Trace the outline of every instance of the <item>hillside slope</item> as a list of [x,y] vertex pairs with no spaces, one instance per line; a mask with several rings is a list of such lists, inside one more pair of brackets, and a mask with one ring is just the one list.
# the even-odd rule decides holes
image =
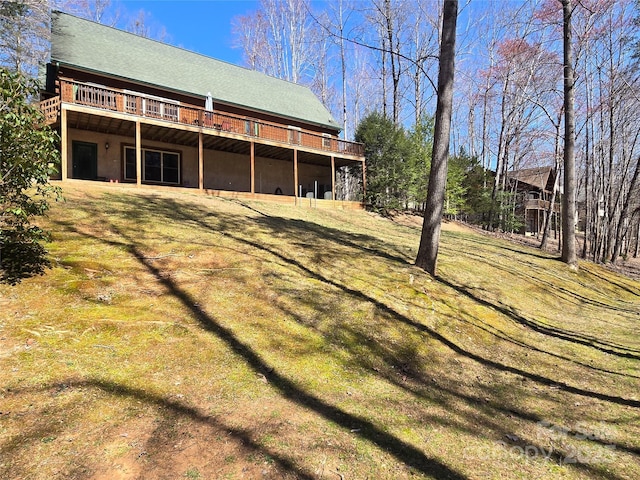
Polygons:
[[321,478],[325,479],[466,478],[640,478],[640,283],[587,263],[575,274],[547,254],[462,230],[444,230],[437,280],[412,267],[420,231],[364,212],[329,211],[79,183],[64,186],[66,202],[55,205],[45,223],[54,236],[49,248],[53,268],[13,286],[0,284],[0,478]]

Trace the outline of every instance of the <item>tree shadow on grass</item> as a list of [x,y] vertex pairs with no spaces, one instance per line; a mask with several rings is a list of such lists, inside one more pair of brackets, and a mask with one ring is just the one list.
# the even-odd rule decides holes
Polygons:
[[[477,328],[498,339],[508,342],[518,347],[547,355],[569,362],[573,363],[587,369],[610,375],[640,379],[640,376],[629,373],[619,372],[600,367],[581,361],[576,356],[575,358],[551,352],[517,339],[504,331],[484,321],[476,315],[475,319],[478,323],[473,322],[461,316],[454,319],[457,321],[463,322],[475,328]],[[471,315],[468,311],[460,310],[467,315]]]
[[[248,430],[227,425],[215,417],[203,414],[200,410],[175,400],[156,395],[144,390],[108,381],[96,379],[91,379],[84,381],[70,382],[73,386],[97,388],[109,393],[123,397],[127,397],[168,410],[172,416],[179,416],[187,418],[199,424],[223,431],[239,442],[242,447],[254,452],[258,452],[273,460],[282,471],[292,474],[297,478],[304,480],[310,480],[314,478],[312,474],[298,467],[294,461],[271,450],[257,442]],[[150,440],[155,441],[155,433]]]
[[[35,391],[40,392],[55,391],[71,389],[86,389],[99,390],[108,394],[124,398],[129,398],[168,412],[165,416],[169,421],[178,417],[184,417],[196,423],[224,433],[237,441],[241,448],[264,455],[274,461],[283,473],[294,475],[297,479],[310,480],[315,477],[311,474],[298,467],[293,460],[279,454],[256,442],[250,431],[228,425],[216,417],[204,414],[196,408],[175,400],[158,395],[145,390],[125,385],[117,382],[94,378],[85,379],[69,378],[55,383],[34,388],[18,389],[12,389],[11,396]],[[54,438],[62,435],[66,425],[56,422],[54,427],[32,429],[0,445],[0,453],[11,455],[12,452],[28,443],[40,442],[44,438]],[[155,432],[148,442],[160,442],[156,449],[161,448],[162,434]],[[89,470],[89,465],[81,465],[75,469],[86,477]],[[148,472],[141,478],[148,478],[147,474],[152,476],[153,472]],[[150,448],[148,444],[143,452]]]
[[[295,259],[281,253],[270,247],[242,237],[236,233],[232,233],[234,229],[229,228],[221,234],[269,254],[298,269],[306,275],[324,283],[336,287],[351,296],[365,301],[373,305],[383,312],[401,322],[416,328],[417,330],[427,334],[457,353],[491,368],[516,374],[545,385],[552,385],[570,393],[611,402],[617,404],[640,408],[640,401],[591,391],[572,386],[564,382],[551,379],[544,376],[499,363],[485,358],[465,349],[433,329],[406,316],[396,311],[391,307],[361,291],[352,288],[332,279],[326,277]],[[583,338],[551,330],[541,332],[601,350],[627,358],[636,359],[636,355],[625,352],[616,351],[593,343],[590,338]],[[473,298],[477,302],[485,306],[496,309],[508,317],[524,323],[526,319],[518,317],[516,313],[506,308],[501,308],[481,298],[473,297],[470,293],[445,279],[440,278],[436,279],[450,288]],[[211,228],[207,224],[202,224],[202,228]],[[197,217],[192,217],[191,220],[198,222]]]
[[[174,297],[178,298],[206,330],[221,338],[257,372],[261,374],[286,398],[302,405],[345,428],[360,428],[358,435],[386,450],[404,463],[427,474],[443,478],[465,478],[439,461],[426,457],[423,452],[382,430],[367,419],[349,413],[326,402],[301,388],[293,381],[274,371],[252,347],[244,343],[229,329],[223,326],[211,315],[198,306],[196,299],[179,286],[177,282],[154,265],[151,259],[144,257],[139,244],[120,232],[116,233],[126,241],[118,244],[130,252]],[[245,245],[297,270],[304,275],[330,286],[351,297],[365,301],[388,315],[391,320],[400,322],[430,336],[457,353],[490,368],[522,376],[538,383],[551,386],[569,393],[602,400],[620,405],[640,408],[640,402],[579,388],[524,370],[491,360],[468,350],[447,338],[435,330],[400,313],[380,300],[320,273],[290,252],[282,253],[274,246],[262,243],[252,236],[256,221],[239,220],[230,215],[191,206],[187,208],[174,202],[159,202],[153,206],[161,221],[174,219],[206,229]],[[311,232],[318,237],[340,243],[339,234],[335,232],[323,232],[322,226],[301,220],[287,225],[286,219],[277,217],[271,221],[262,221],[260,225],[273,233],[284,229],[287,235],[302,235]],[[488,307],[495,308],[493,304],[481,298],[473,299]],[[519,411],[523,419],[531,422],[538,419]],[[437,279],[454,290],[461,288],[442,279]],[[476,403],[479,399],[468,395],[467,402]],[[515,313],[505,308],[503,314],[511,317]],[[360,250],[365,253],[376,256],[375,252],[368,249]],[[625,450],[637,454],[637,449],[630,447]],[[351,239],[352,246],[356,248],[358,241]],[[215,221],[216,226],[209,222],[208,217]],[[469,297],[469,291],[459,291]],[[393,261],[402,261],[396,257]],[[306,223],[312,224],[309,229]],[[610,478],[618,477],[606,475]]]
[[[290,257],[268,246],[240,236],[241,230],[240,225],[228,218],[222,223],[227,226],[221,234],[236,241],[247,245],[264,252],[301,271],[306,275],[317,280],[334,287],[351,296],[365,301],[373,305],[391,318],[414,328],[419,331],[427,334],[457,353],[490,368],[522,376],[537,383],[557,388],[566,392],[585,397],[598,399],[620,405],[640,408],[640,401],[592,391],[573,386],[561,381],[554,380],[541,375],[497,362],[486,358],[465,349],[424,324],[419,323],[400,313],[389,306],[361,291],[350,288],[313,270],[298,260]],[[613,474],[604,472],[587,464],[578,463],[573,466],[582,470],[604,475],[608,478],[620,478]],[[521,412],[513,410],[504,412],[504,408],[494,404],[494,411],[503,410],[503,413],[511,413],[527,421],[537,421],[537,417]],[[570,453],[555,450],[550,458],[558,463],[562,463],[570,457]],[[448,393],[474,404],[480,403],[481,399],[450,390]],[[310,231],[302,221],[298,221],[293,225],[289,225],[288,232],[295,235],[295,229],[302,228],[302,232]],[[637,455],[638,449],[634,447],[620,444],[615,446],[631,454]],[[190,212],[185,214],[191,222],[199,223],[198,218]],[[443,279],[437,279],[452,289],[458,290],[455,285]],[[543,451],[535,442],[530,441],[525,444]],[[504,309],[503,314],[509,317],[514,316],[514,312]],[[212,228],[205,223],[200,223],[201,228]],[[475,299],[481,304],[489,303],[481,299]],[[266,224],[273,226],[271,222],[261,222],[262,226]],[[392,383],[402,386],[396,379]],[[305,399],[302,404],[311,406]],[[314,231],[320,226],[315,225]],[[313,410],[319,411],[314,405]],[[329,406],[330,410],[336,407]],[[590,342],[589,346],[594,347]]]
[[606,276],[599,273],[593,269],[589,270],[589,272],[591,275],[599,279],[616,287],[626,291],[631,294],[636,296],[640,296],[640,289],[634,288],[630,285],[631,281],[625,284],[622,281],[614,280],[610,274]]
[[447,235],[465,241],[478,244],[484,247],[490,246],[495,249],[509,251],[517,254],[544,260],[556,260],[560,257],[550,252],[542,251],[530,245],[520,242],[516,239],[511,240],[507,238],[502,238],[494,236],[483,231],[475,232],[471,234],[456,232],[447,232]]
[[[383,312],[401,322],[414,327],[419,331],[427,334],[457,353],[486,366],[499,370],[516,374],[545,385],[551,385],[573,394],[598,399],[616,404],[640,408],[640,401],[592,391],[573,386],[563,382],[485,358],[468,350],[447,338],[435,330],[400,313],[381,301],[359,290],[352,288],[326,276],[299,260],[279,251],[267,244],[261,243],[250,235],[249,227],[259,224],[274,232],[284,229],[291,237],[299,236],[311,232],[321,238],[331,238],[339,244],[346,233],[330,229],[323,235],[321,225],[301,220],[290,223],[285,218],[275,217],[268,222],[263,219],[268,216],[261,212],[261,221],[241,221],[230,215],[190,205],[187,207],[172,199],[155,199],[154,204],[154,212],[163,216],[167,219],[179,220],[216,233],[269,255],[298,270],[309,277],[336,288],[352,297],[368,302]],[[494,309],[511,319],[540,333],[593,348],[614,355],[635,360],[640,359],[635,351],[626,347],[576,333],[539,325],[518,314],[510,308],[503,305],[497,305],[442,277],[437,277],[440,283],[468,297],[475,302],[488,308]],[[133,255],[157,276],[161,273],[136,249]],[[141,206],[130,203],[124,204],[125,210],[139,211]],[[362,253],[376,255],[376,249],[361,248]],[[216,227],[202,218],[214,218],[217,223]],[[406,259],[390,257],[391,259],[406,265]],[[124,235],[131,247],[135,249],[135,243]],[[380,256],[389,259],[385,252],[379,252]],[[359,245],[357,241],[351,240],[355,249]],[[248,238],[241,234],[249,233]],[[168,282],[172,279],[160,279]],[[379,240],[371,237],[375,242]]]
[[[349,431],[356,430],[359,437],[370,442],[391,455],[407,466],[426,475],[444,479],[463,480],[467,477],[439,460],[428,456],[419,449],[387,432],[367,418],[349,413],[341,408],[331,404],[298,386],[295,382],[280,373],[263,359],[251,346],[243,342],[228,328],[224,326],[214,317],[202,308],[196,298],[180,287],[176,281],[154,265],[154,259],[146,257],[135,240],[124,233],[117,226],[112,224],[109,229],[115,233],[124,241],[117,241],[96,237],[70,226],[66,226],[81,235],[127,250],[172,296],[180,301],[202,328],[224,341],[233,352],[241,357],[252,370],[266,379],[270,385],[276,389],[282,397],[302,406]],[[184,213],[180,215],[197,223],[202,221],[196,217]],[[229,218],[227,224],[230,230],[234,229],[233,222]],[[282,257],[286,264],[291,262],[288,258]],[[174,217],[178,212],[170,209]],[[212,226],[202,223],[208,229]]]
[[213,317],[201,308],[195,298],[180,288],[174,280],[167,277],[147,259],[131,240],[127,239],[130,243],[130,252],[174,297],[180,300],[204,329],[214,334],[221,339],[257,373],[263,375],[271,385],[277,389],[282,396],[311,410],[346,429],[358,429],[358,435],[368,440],[389,453],[405,464],[427,475],[454,480],[462,480],[467,478],[440,461],[426,456],[422,451],[379,428],[368,419],[351,414],[336,406],[330,404],[299,387],[291,380],[279,373],[248,345],[239,340],[231,330],[223,326]]
[[498,302],[490,302],[472,293],[470,289],[464,287],[456,284],[442,277],[438,277],[438,280],[452,289],[469,298],[475,302],[488,308],[496,310],[508,318],[521,325],[541,334],[557,338],[569,342],[589,347],[614,356],[636,360],[640,360],[640,352],[628,347],[590,336],[569,331],[537,322],[529,319],[518,313],[511,307]]
[[[531,262],[520,262],[519,267],[513,265],[496,262],[494,258],[489,258],[482,255],[475,249],[468,249],[464,251],[451,252],[452,255],[461,255],[487,265],[493,268],[502,270],[506,273],[519,277],[526,276],[528,282],[538,285],[542,289],[551,291],[551,285],[533,273],[537,271],[544,271],[546,268]],[[555,285],[553,287],[553,293],[577,304],[586,304],[601,308],[616,310],[622,312],[636,314],[634,310],[595,299],[591,296],[582,295],[571,289]],[[557,262],[557,259],[548,257],[541,257],[544,259]],[[518,254],[527,254],[516,250],[512,250]],[[482,245],[482,242],[474,241],[470,241],[470,243],[477,243]],[[588,286],[578,283],[584,289]],[[511,249],[505,247],[506,251]],[[509,258],[510,263],[513,258]]]
[[51,267],[50,261],[47,257],[47,250],[40,244],[33,241],[10,241],[0,244],[0,283],[15,285],[19,283],[23,280],[31,277],[44,274],[45,270]]
[[305,237],[323,241],[330,241],[339,245],[358,250],[366,254],[407,265],[411,265],[411,258],[404,252],[389,252],[391,245],[381,242],[379,238],[365,234],[348,232],[305,220],[280,217],[267,214],[243,202],[234,201],[238,204],[252,211],[257,212],[260,216],[254,219],[256,224],[283,235],[287,235],[293,238]]
[[[496,248],[513,252],[519,254],[531,256],[543,259],[560,261],[560,257],[556,254],[539,250],[532,246],[521,242],[516,237],[515,241],[521,248],[512,245],[508,239],[500,239],[500,245],[494,240],[491,244]],[[621,276],[617,279],[610,275],[603,275],[590,268],[587,273],[617,288],[624,290],[629,293],[636,296],[640,296],[640,291],[635,285],[632,278],[628,276]],[[485,246],[489,243],[481,240],[482,237],[473,238],[469,235],[454,233],[449,233],[449,235],[455,235],[459,238],[469,242],[473,242]],[[596,264],[587,259],[580,258],[580,261],[589,264]]]
[[[459,400],[474,407],[473,412],[456,411],[456,419],[432,414],[424,420],[476,436],[488,431],[497,433],[497,438],[508,438],[514,434],[505,423],[505,418],[514,417],[525,422],[536,425],[540,434],[544,429],[544,418],[536,414],[495,398],[489,398],[480,394],[465,393],[453,379],[433,377],[431,373],[420,368],[419,364],[429,365],[434,361],[417,357],[409,342],[410,331],[391,345],[379,341],[368,328],[357,328],[351,325],[341,324],[322,329],[287,306],[276,301],[276,306],[299,324],[312,329],[337,347],[348,350],[356,364],[366,371],[375,371],[377,376],[418,398],[450,410],[455,408],[453,402]],[[574,450],[555,446],[551,449],[538,444],[535,439],[519,439],[511,445],[504,444],[504,448],[527,449],[561,465],[573,462]],[[636,456],[640,455],[640,447],[614,442],[610,439],[589,435],[587,440],[613,450],[623,451]],[[574,468],[600,475],[603,471],[596,466],[574,461]],[[567,437],[584,438],[584,432],[573,432],[562,427]],[[518,344],[523,348],[548,353],[543,350],[524,344]],[[621,375],[617,372],[601,370],[603,373]],[[579,362],[575,362],[587,369],[591,366]],[[315,308],[322,310],[325,304],[318,304]],[[398,318],[386,315],[389,322]],[[611,473],[607,478],[620,478]],[[351,341],[341,341],[344,337]],[[379,318],[378,323],[386,321]],[[563,358],[569,362],[573,359]]]

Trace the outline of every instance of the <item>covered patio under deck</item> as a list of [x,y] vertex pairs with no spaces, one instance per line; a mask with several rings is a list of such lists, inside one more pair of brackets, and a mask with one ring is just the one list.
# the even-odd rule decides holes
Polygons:
[[336,171],[343,167],[360,166],[364,185],[364,158],[360,155],[334,151],[330,148],[319,149],[290,142],[291,138],[284,142],[238,132],[239,128],[220,129],[218,124],[208,126],[206,122],[186,124],[165,119],[152,118],[62,102],[58,117],[53,116],[53,123],[59,123],[62,140],[62,157],[61,180],[76,178],[80,179],[132,183],[140,185],[186,187],[214,195],[241,198],[254,198],[322,207],[362,208],[361,202],[336,197]]

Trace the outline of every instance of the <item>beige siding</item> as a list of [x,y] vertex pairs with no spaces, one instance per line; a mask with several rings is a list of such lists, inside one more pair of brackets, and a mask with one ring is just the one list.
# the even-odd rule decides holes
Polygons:
[[[99,133],[81,130],[69,129],[68,144],[69,159],[68,164],[68,178],[73,178],[72,146],[74,141],[79,141],[96,144],[98,153],[97,176],[108,181],[113,180],[124,181],[123,167],[124,163],[124,146],[135,146],[135,137],[130,137]],[[174,151],[181,154],[181,186],[198,188],[198,148],[147,140],[143,140],[142,144],[143,148],[153,148],[166,151]],[[108,141],[109,149],[104,148]]]
[[[124,146],[135,146],[135,138],[79,130],[69,129],[68,144],[69,159],[68,164],[68,177],[73,179],[72,145],[74,141],[79,141],[96,144],[98,156],[97,176],[107,181],[124,181]],[[209,150],[204,150],[204,185],[205,189],[244,192],[250,192],[251,187],[250,168],[250,159],[248,155]],[[294,195],[293,161],[279,160],[269,158],[255,157],[255,193],[274,194],[279,187],[283,195]],[[176,145],[143,139],[142,144],[143,148],[153,148],[161,150],[179,152],[181,156],[181,185],[185,187],[198,188],[198,147]],[[326,191],[331,189],[331,173],[329,160],[326,165],[299,164],[299,183],[305,192],[313,192],[315,180]],[[319,198],[323,198],[322,189],[319,193]],[[108,142],[109,148],[104,148]]]
[[[73,163],[72,159],[73,151],[72,146],[74,141],[79,141],[89,143],[93,143],[97,145],[98,167],[97,173],[98,177],[103,177],[108,180],[113,179],[121,180],[121,161],[119,148],[119,144],[115,137],[105,134],[81,130],[69,129],[67,138],[68,165],[68,178],[73,178]],[[109,149],[104,148],[107,142],[109,143]]]
[[293,160],[289,161],[278,160],[258,157],[256,158],[255,185],[256,193],[274,194],[279,187],[283,195],[294,195],[293,164]]
[[250,192],[251,188],[250,181],[250,159],[248,155],[237,154],[210,150],[204,150],[204,185],[205,189]]

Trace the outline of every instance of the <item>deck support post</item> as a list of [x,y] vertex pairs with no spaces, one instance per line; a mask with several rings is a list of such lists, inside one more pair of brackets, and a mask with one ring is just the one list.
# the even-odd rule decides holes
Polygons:
[[250,162],[251,182],[251,194],[255,194],[255,144],[252,140],[250,143]]
[[67,120],[67,110],[62,105],[61,112],[61,176],[61,180],[66,181],[68,177],[68,148],[67,143],[68,143]]
[[332,154],[331,159],[331,185],[332,201],[335,207],[336,194],[335,187],[335,174],[336,176],[335,167],[335,158]]
[[294,174],[294,204],[298,205],[298,150],[294,148],[293,151]]
[[141,127],[140,120],[136,120],[136,180],[137,186],[141,186],[142,182],[142,160],[141,137]]
[[203,140],[203,134],[201,130],[198,134],[198,187],[200,191],[204,190],[204,163]]
[[364,204],[366,195],[366,164],[363,160],[362,165],[362,178],[363,184],[362,195],[363,195],[362,199],[362,203]]

